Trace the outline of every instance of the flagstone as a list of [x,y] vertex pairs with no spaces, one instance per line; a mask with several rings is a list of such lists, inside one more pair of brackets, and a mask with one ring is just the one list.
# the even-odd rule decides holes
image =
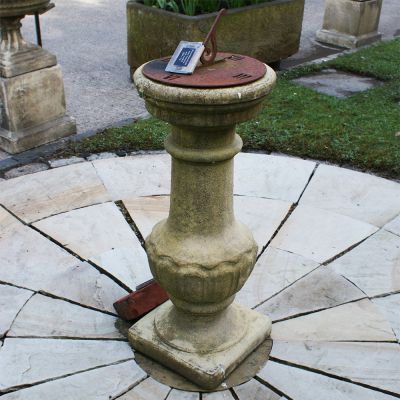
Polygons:
[[270,245],[274,247],[301,255],[309,259],[322,263],[336,256],[369,236],[379,229],[366,223],[353,219],[349,217],[303,205],[299,205],[290,216]]
[[128,343],[120,341],[74,340],[52,339],[23,339],[11,338],[5,340],[4,344],[0,351],[0,370],[3,371],[0,377],[0,391],[10,390],[25,385],[32,384],[97,367],[133,358],[133,352]]
[[226,390],[227,391],[223,391],[208,393],[203,393],[202,396],[202,400],[235,400],[230,391]]
[[112,275],[131,289],[135,290],[136,286],[152,278],[148,263],[146,254],[138,239],[124,218],[122,214],[114,203],[104,203],[63,213],[40,221],[33,225],[65,246],[84,259],[92,261]]
[[150,377],[140,383],[131,390],[122,396],[117,399],[120,400],[164,400],[167,396],[171,389],[170,387],[160,383],[152,378]]
[[351,383],[325,376],[321,374],[310,372],[303,369],[292,367],[271,361],[270,360],[258,375],[261,379],[280,391],[288,397],[297,400],[314,400],[318,399],[329,400],[394,400],[395,397]]
[[364,293],[346,279],[323,266],[321,266],[296,282],[255,309],[267,315],[274,321],[301,314],[333,307],[366,297]]
[[24,221],[29,223],[52,215],[78,208],[111,200],[102,182],[98,176],[95,169],[90,162],[81,163],[28,175],[5,181],[0,183],[0,204],[2,204]]
[[137,155],[129,157],[95,160],[93,164],[98,174],[103,181],[113,200],[119,200],[130,197],[163,194],[170,194],[170,189],[171,157],[167,154],[160,154],[150,155]]
[[32,291],[22,289],[8,285],[0,284],[0,339],[4,336],[10,328],[12,324],[18,313],[24,305],[33,294]]
[[272,335],[272,340],[295,340],[304,341],[308,340],[323,341],[379,341],[386,342],[397,341],[389,324],[376,306],[369,299],[364,299],[356,302],[349,303],[328,309],[273,324]]
[[326,342],[274,341],[271,356],[272,357],[298,365],[304,366],[334,375],[394,393],[400,394],[400,346],[395,343],[364,343]]
[[399,236],[400,236],[400,215],[399,215],[387,224],[384,227],[385,230],[390,231],[390,232]]
[[234,391],[240,400],[280,400],[281,396],[274,392],[269,388],[252,378],[251,380],[239,386],[234,387]]
[[319,266],[319,264],[312,260],[308,260],[304,257],[271,247],[268,247],[258,260],[249,278],[243,287],[236,296],[236,301],[249,307],[254,307],[271,297]]
[[8,337],[49,337],[100,339],[123,339],[124,337],[115,326],[117,319],[110,315],[100,312],[88,309],[65,301],[52,298],[38,294],[31,298],[18,315],[13,324],[11,329],[8,334]]
[[[398,340],[400,341],[400,293],[393,295],[372,299],[373,302],[379,309],[389,322]],[[400,365],[400,359],[399,362]]]
[[168,396],[166,400],[198,400],[200,399],[199,394],[200,393],[183,391],[175,389],[172,389]]
[[297,202],[301,194],[306,186],[315,166],[314,162],[294,158],[260,154],[240,153],[235,157],[235,186],[234,190],[235,194],[276,199],[291,202]]
[[400,237],[384,230],[381,230],[372,236],[348,253],[329,264],[329,268],[345,277],[356,285],[370,297],[393,292],[400,290]]
[[76,400],[80,399],[91,400],[101,400],[115,398],[125,392],[146,377],[145,372],[138,367],[134,360],[95,369],[85,372],[80,373],[64,378],[51,381],[3,395],[2,400],[40,400],[57,398],[57,400]]
[[306,205],[345,215],[381,227],[400,213],[400,184],[395,182],[368,174],[355,171],[334,166],[324,165],[320,165],[317,170],[302,197],[300,203]]

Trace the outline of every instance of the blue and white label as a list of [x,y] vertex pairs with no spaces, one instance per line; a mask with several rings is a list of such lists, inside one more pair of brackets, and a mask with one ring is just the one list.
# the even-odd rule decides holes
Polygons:
[[178,46],[174,53],[165,70],[167,72],[182,74],[192,74],[196,67],[204,50],[204,45],[200,42],[193,42],[181,41]]

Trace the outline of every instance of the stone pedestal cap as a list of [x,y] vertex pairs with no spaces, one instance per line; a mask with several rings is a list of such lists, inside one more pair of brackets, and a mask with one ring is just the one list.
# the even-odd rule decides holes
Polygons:
[[18,16],[32,13],[38,10],[46,8],[49,4],[50,0],[0,0],[0,17],[7,17]]

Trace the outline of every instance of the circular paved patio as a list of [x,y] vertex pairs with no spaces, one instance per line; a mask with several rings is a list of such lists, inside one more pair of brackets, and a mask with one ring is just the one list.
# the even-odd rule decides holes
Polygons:
[[[237,297],[237,301],[270,316],[274,322],[272,334],[273,346],[270,360],[254,379],[229,391],[202,395],[202,400],[247,399],[339,400],[344,399],[378,400],[400,398],[400,184],[358,172],[298,159],[257,154],[241,154],[236,158],[235,199],[236,215],[251,228],[259,245],[259,257],[252,275]],[[2,400],[93,399],[200,400],[200,394],[174,390],[153,380],[135,363],[135,355],[125,338],[116,327],[117,318],[112,303],[151,277],[142,245],[153,224],[168,214],[170,162],[168,154],[151,154],[122,158],[111,158],[76,164],[0,182],[0,396]]]

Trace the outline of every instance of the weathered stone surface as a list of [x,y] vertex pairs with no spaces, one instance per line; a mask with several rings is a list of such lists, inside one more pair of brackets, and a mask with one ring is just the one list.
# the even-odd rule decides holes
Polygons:
[[254,307],[277,293],[314,269],[320,265],[314,261],[308,260],[301,256],[270,247],[269,246],[257,262],[249,278],[242,289],[238,293],[235,300],[241,304],[251,307]]
[[74,164],[82,162],[86,161],[85,160],[85,159],[81,157],[74,156],[69,158],[59,159],[49,160],[49,163],[52,168],[56,168]]
[[305,371],[307,370],[292,367],[271,361],[269,361],[264,368],[258,375],[263,380],[292,399],[311,400],[321,399],[328,400],[394,400],[395,397],[350,383],[328,377],[321,374]]
[[274,341],[271,357],[290,362],[294,364],[304,366],[358,382],[394,393],[400,394],[400,348],[398,344],[382,343],[344,343],[322,342],[306,342],[296,341],[286,342]]
[[372,236],[348,253],[329,264],[329,268],[342,275],[348,279],[356,285],[369,296],[374,296],[394,292],[400,290],[400,237],[384,230],[381,230]]
[[[235,164],[235,180],[234,193],[240,195],[270,198],[291,202],[297,202],[309,179],[313,171],[315,166],[314,162],[293,158],[268,155],[241,153],[236,157]],[[257,173],[255,174],[254,166],[257,165]]]
[[275,340],[292,340],[305,341],[309,340],[322,341],[378,341],[387,342],[396,341],[391,327],[375,305],[369,299],[364,299],[359,301],[342,305],[314,313],[280,322],[273,324],[272,337]]
[[380,298],[372,299],[373,303],[378,306],[379,309],[389,322],[394,332],[397,337],[398,341],[400,341],[400,293]]
[[397,217],[384,226],[384,230],[385,229],[399,236],[400,236],[400,216]]
[[63,376],[92,368],[109,364],[133,358],[133,353],[130,347],[126,342],[118,341],[67,340],[57,339],[13,339],[6,339],[0,351],[0,370],[4,371],[0,377],[0,390],[7,390],[24,385],[42,382],[49,379]]
[[10,328],[12,323],[16,317],[18,313],[24,305],[33,294],[31,291],[22,289],[7,285],[1,284],[0,285],[0,339],[4,336]]
[[377,231],[378,228],[366,223],[335,213],[318,209],[303,205],[299,205],[291,215],[272,242],[271,246],[301,255],[309,259],[322,263],[334,257],[367,237]]
[[52,298],[38,294],[35,294],[28,302],[18,315],[13,324],[11,329],[8,334],[8,337],[51,337],[97,339],[120,339],[124,338],[115,326],[117,319],[112,316],[75,305],[65,301]]
[[122,396],[117,399],[122,400],[164,400],[167,396],[171,389],[170,387],[160,383],[152,378],[150,377],[140,383],[131,390]]
[[231,393],[230,391],[219,391],[221,392],[203,393],[202,396],[202,400],[234,400],[234,398]]
[[92,154],[89,156],[87,158],[88,161],[92,161],[102,159],[115,158],[119,157],[114,153],[108,152],[101,152],[103,153],[96,154]]
[[192,392],[188,392],[174,389],[173,388],[167,398],[167,400],[199,400],[200,398],[198,393]]
[[0,202],[26,222],[32,222],[52,215],[97,203],[105,202],[109,200],[109,196],[102,182],[99,178],[91,163],[82,163],[61,168],[55,169],[17,178],[10,181],[0,182]]
[[104,203],[71,211],[42,220],[34,224],[39,229],[73,251],[81,257],[92,261],[114,276],[133,290],[140,284],[152,278],[145,252],[136,236],[117,207],[114,203]]
[[306,205],[345,215],[380,227],[384,225],[400,213],[400,203],[398,199],[400,196],[400,184],[395,182],[364,173],[338,167],[325,165],[320,165],[302,197],[300,203]]
[[[346,279],[330,270],[326,267],[321,267],[313,271],[261,305],[256,310],[267,315],[274,321],[305,313],[333,307],[352,301],[366,297],[364,293]],[[266,272],[266,279],[268,276],[268,272]]]
[[160,194],[168,194],[170,191],[170,156],[166,154],[158,154],[156,155],[142,155],[113,159],[105,159],[93,161],[93,164],[98,174],[103,181],[113,200],[119,200],[130,197],[142,196]]
[[53,399],[56,393],[57,400],[75,400],[79,399],[92,400],[101,400],[117,397],[145,378],[146,374],[138,367],[134,360],[112,365],[77,374],[61,379],[55,380],[4,395],[2,400],[36,400]]
[[47,170],[49,167],[47,164],[43,163],[31,163],[33,164],[28,164],[20,167],[14,168],[6,172],[4,175],[6,179],[10,179],[18,177],[25,175],[31,174]]
[[7,159],[8,158],[12,156],[8,153],[4,151],[0,150],[0,161]]
[[280,400],[281,396],[274,392],[269,388],[254,379],[252,379],[246,383],[241,385],[234,388],[234,391],[240,400]]

